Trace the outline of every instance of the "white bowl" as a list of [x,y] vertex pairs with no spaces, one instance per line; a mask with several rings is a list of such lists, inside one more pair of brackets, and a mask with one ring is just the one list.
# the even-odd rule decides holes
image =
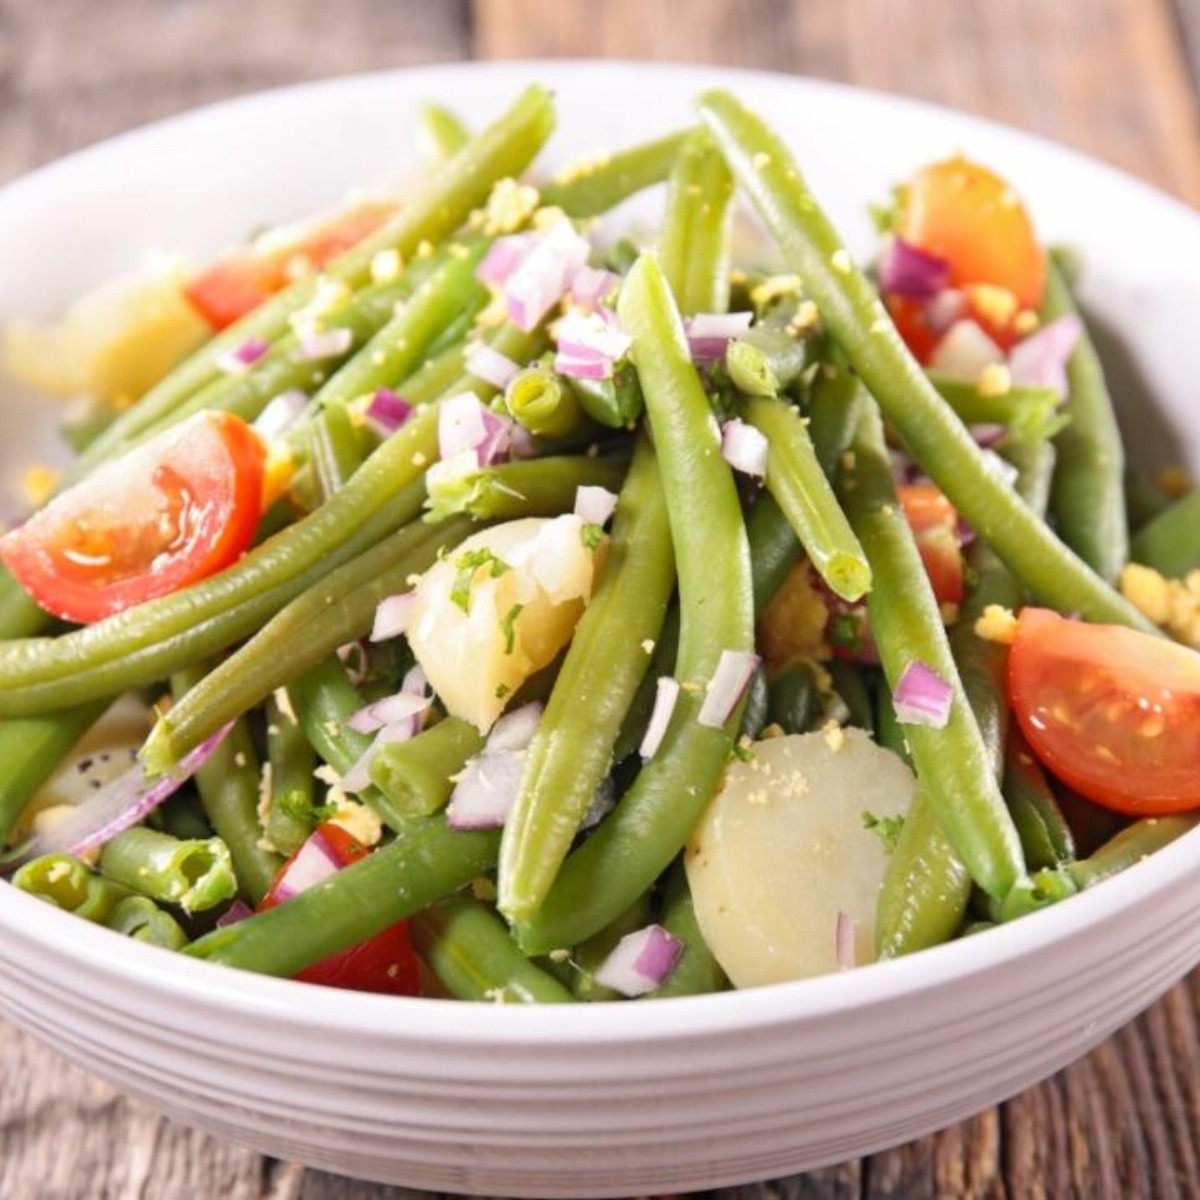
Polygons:
[[[802,983],[690,1000],[532,1009],[350,995],[226,970],[131,943],[0,885],[0,1012],[86,1066],[174,1116],[280,1156],[351,1175],[442,1191],[531,1196],[612,1196],[678,1191],[786,1174],[881,1149],[962,1119],[1063,1067],[1145,1007],[1200,959],[1200,831],[1092,892],[1008,927],[903,960]],[[870,244],[865,206],[917,163],[962,147],[1014,179],[1048,238],[1069,238],[1087,256],[1086,298],[1107,326],[1137,331],[1119,377],[1123,399],[1140,403],[1132,381],[1141,379],[1156,396],[1157,414],[1139,408],[1129,438],[1144,460],[1184,457],[1200,467],[1200,429],[1190,418],[1200,347],[1192,327],[1200,301],[1200,220],[1179,204],[1106,167],[1022,134],[922,105],[808,81],[733,71],[572,62],[432,68],[305,86],[219,106],[121,137],[0,191],[0,315],[53,309],[87,284],[119,269],[151,244],[211,250],[265,219],[296,215],[397,167],[410,155],[407,118],[424,97],[442,97],[480,121],[532,77],[556,88],[562,113],[553,158],[642,138],[687,120],[689,97],[715,83],[729,86],[778,124],[855,247]],[[33,399],[5,399],[0,464],[9,469],[45,450],[47,424]]]

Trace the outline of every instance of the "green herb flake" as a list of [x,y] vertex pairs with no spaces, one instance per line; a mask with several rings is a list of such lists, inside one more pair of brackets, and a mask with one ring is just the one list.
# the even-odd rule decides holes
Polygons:
[[515,645],[515,623],[526,605],[515,603],[505,614],[501,621],[501,630],[505,639],[505,654],[510,656],[513,652]]
[[581,537],[582,543],[587,550],[594,552],[600,545],[604,537],[604,531],[601,525],[593,523],[587,523],[581,527]]
[[450,593],[451,600],[465,613],[469,613],[471,588],[478,570],[490,567],[491,578],[498,578],[510,569],[508,564],[484,547],[461,553],[454,561],[457,574]]
[[505,699],[510,694],[511,689],[507,684],[502,683],[497,686],[494,694],[496,699]]
[[887,854],[891,854],[895,849],[904,825],[905,816],[901,815],[881,818],[872,813],[864,811],[862,815],[863,827],[877,836],[880,840]]

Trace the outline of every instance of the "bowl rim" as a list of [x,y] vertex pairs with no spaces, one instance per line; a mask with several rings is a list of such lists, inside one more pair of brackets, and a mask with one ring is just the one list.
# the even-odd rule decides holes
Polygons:
[[[233,1012],[297,1028],[340,1028],[383,1038],[402,1036],[438,1044],[513,1046],[624,1042],[635,1039],[677,1041],[818,1019],[884,1004],[950,985],[982,971],[1001,969],[1095,930],[1137,905],[1151,903],[1193,870],[1200,827],[1124,872],[1065,903],[978,936],[935,947],[906,958],[870,964],[858,970],[751,989],[638,1004],[554,1006],[550,1017],[544,1007],[385,996],[341,991],[238,971],[131,941],[0,883],[0,934],[35,940],[44,948],[101,974],[187,1002],[200,998]],[[1057,157],[1182,218],[1200,232],[1200,215],[1180,200],[1110,164],[1036,134],[941,105],[852,85],[753,69],[610,59],[524,59],[499,62],[455,62],[348,74],[257,91],[202,106],[130,129],[53,161],[0,186],[0,208],[39,189],[56,187],[81,166],[166,133],[187,135],[189,129],[255,106],[292,103],[300,96],[376,87],[400,77],[462,73],[492,75],[505,84],[538,77],[620,72],[691,78],[704,86],[766,83],[840,101],[904,110],[915,118],[951,119],[962,128],[982,130]]]

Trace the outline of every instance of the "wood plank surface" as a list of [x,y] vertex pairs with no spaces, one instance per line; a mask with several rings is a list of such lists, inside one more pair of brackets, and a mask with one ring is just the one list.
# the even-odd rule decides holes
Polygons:
[[[1200,73],[1200,0],[876,0],[499,0],[9,0],[0,0],[0,179],[114,132],[210,100],[297,80],[393,65],[469,57],[612,56],[744,65],[838,79],[955,105],[1041,132],[1114,162],[1194,203],[1200,203],[1200,118],[1194,81]],[[714,1200],[1179,1200],[1200,1195],[1200,981],[1194,976],[1090,1056],[1012,1101],[951,1130],[867,1160],[791,1178],[712,1193]],[[276,1162],[181,1127],[122,1097],[9,1026],[0,1030],[0,1200],[428,1200],[418,1193],[358,1183]]]

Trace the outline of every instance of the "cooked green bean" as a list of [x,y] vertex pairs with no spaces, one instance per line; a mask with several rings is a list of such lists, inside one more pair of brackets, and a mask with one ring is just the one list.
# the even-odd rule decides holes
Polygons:
[[536,436],[551,438],[563,437],[573,432],[586,417],[574,391],[548,367],[541,365],[521,369],[512,379],[505,390],[505,404],[509,413],[520,425]]
[[185,953],[227,966],[287,978],[338,952],[351,947],[420,912],[471,882],[494,865],[499,836],[491,832],[451,831],[440,816],[416,819],[402,824],[394,840],[281,905],[204,936],[186,949]]
[[364,706],[364,700],[352,683],[344,665],[336,654],[329,654],[320,662],[289,683],[286,690],[306,737],[318,756],[340,775],[346,774],[371,744],[370,737],[351,729],[347,723],[349,717]]
[[834,696],[842,701],[847,712],[846,723],[874,734],[874,707],[861,671],[852,664],[835,659],[825,664],[832,686]]
[[800,544],[791,525],[776,501],[769,492],[763,491],[756,500],[746,519],[746,526],[752,569],[753,602],[756,615],[761,615],[779,591],[800,554]]
[[816,670],[813,665],[804,660],[786,664],[768,683],[768,701],[767,718],[770,723],[778,725],[786,734],[801,733],[811,729],[819,711],[819,703]]
[[680,621],[678,604],[672,602],[667,609],[660,633],[650,650],[649,664],[630,703],[614,746],[613,763],[619,764],[637,752],[643,740],[655,706],[658,678],[674,674],[677,660]]
[[154,900],[177,905],[186,912],[203,912],[233,899],[238,889],[229,848],[218,838],[182,841],[167,834],[143,827],[135,827],[113,837],[104,845],[100,859],[100,871],[107,877]]
[[264,782],[269,799],[264,825],[266,842],[285,855],[295,854],[314,828],[313,808],[315,803],[314,770],[316,766],[315,754],[290,704],[276,693],[266,702],[267,740],[269,775]]
[[[1067,364],[1068,395],[1063,410],[1068,422],[1055,439],[1057,458],[1051,505],[1059,535],[1097,574],[1110,582],[1116,578],[1128,558],[1129,538],[1124,496],[1124,450],[1100,359],[1081,321],[1080,338]],[[1045,296],[1040,316],[1045,323],[1070,314],[1078,315],[1071,292],[1052,253],[1048,266]]]
[[[690,359],[682,324],[660,267],[651,255],[642,255],[626,280],[618,306],[622,326],[631,336],[659,461],[679,576],[681,627],[677,675],[684,683],[704,686],[712,677],[723,652],[752,652],[754,636],[749,551],[732,473],[722,459],[707,397]],[[613,812],[578,850],[568,857],[541,911],[519,931],[524,948],[537,952],[574,944],[600,930],[649,888],[682,847],[711,796],[730,753],[741,716],[740,704],[720,729],[698,723],[702,691],[682,690],[662,745]],[[713,561],[724,564],[719,576],[710,569]]]
[[487,906],[462,894],[438,903],[410,920],[413,944],[419,956],[456,999],[502,1003],[568,1003],[575,1000],[571,992],[550,975],[536,967],[518,949],[503,921]]
[[[913,764],[904,728],[895,711],[894,699],[885,679],[880,679],[876,686],[876,701],[875,705],[876,735],[878,744],[898,755],[911,768]],[[952,849],[946,844],[946,853],[953,854]],[[913,800],[914,805],[921,800],[917,795]],[[898,886],[900,881],[892,881],[892,886]]]
[[412,405],[424,405],[451,394],[453,386],[464,376],[467,347],[467,343],[464,337],[451,343],[441,350],[430,355],[425,362],[397,386],[396,391]]
[[104,923],[107,928],[137,941],[175,951],[181,951],[190,939],[175,919],[156,905],[152,899],[142,895],[131,895],[119,900]]
[[50,623],[51,617],[37,605],[4,567],[0,564],[0,640],[29,637],[41,632]]
[[632,148],[570,165],[540,190],[543,205],[558,207],[574,218],[587,218],[605,213],[627,198],[668,178],[675,159],[689,135],[689,131],[680,131]]
[[435,164],[451,159],[469,144],[471,136],[468,128],[458,115],[444,105],[426,102],[419,110],[419,135],[425,156]]
[[584,412],[593,420],[605,427],[617,429],[633,428],[644,412],[644,401],[636,371],[631,363],[623,361],[618,363],[611,378],[604,380],[567,379],[566,383],[575,395]]
[[610,923],[576,947],[569,960],[574,971],[571,986],[576,999],[588,1002],[618,1001],[624,998],[619,992],[595,981],[595,974],[622,938],[646,926],[650,919],[650,906],[649,895],[637,898],[630,906],[616,916]]
[[323,500],[327,500],[343,489],[365,458],[361,442],[347,407],[333,407],[305,424],[308,437],[309,460],[313,467]]
[[1086,858],[1065,866],[1065,872],[1080,890],[1091,887],[1141,861],[1196,827],[1200,817],[1194,813],[1142,819],[1128,826]]
[[683,951],[672,973],[664,983],[647,995],[651,999],[663,999],[675,996],[705,994],[727,990],[730,985],[727,977],[705,942],[697,921],[683,863],[679,861],[669,873],[659,924],[683,944]]
[[996,394],[983,394],[977,382],[930,372],[928,376],[938,392],[965,425],[996,424],[1005,426],[1010,436],[1018,441],[1039,442],[1059,432],[1065,420],[1059,412],[1063,397],[1052,388],[1013,385]]
[[403,817],[431,816],[445,807],[453,791],[455,778],[464,768],[468,760],[483,750],[484,740],[471,723],[455,717],[447,717],[406,742],[388,744],[381,747],[371,763],[370,774],[373,783]]
[[1003,784],[1003,792],[1021,839],[1026,861],[1030,868],[1036,870],[1056,867],[1075,858],[1075,848],[1071,831],[1042,769],[1021,739],[1011,735],[1006,748]]
[[1141,528],[1132,540],[1131,555],[1133,561],[1150,567],[1168,577],[1181,578],[1200,568],[1200,492],[1193,492],[1177,501]]
[[787,518],[817,572],[837,595],[853,603],[867,593],[871,586],[871,569],[820,465],[803,420],[793,406],[774,397],[754,397],[742,405],[746,420],[766,437],[769,447],[765,484]]
[[1142,471],[1128,466],[1125,475],[1125,500],[1131,531],[1137,531],[1171,507],[1172,499],[1156,482],[1148,479]]
[[856,374],[843,364],[831,362],[822,364],[813,381],[808,404],[809,433],[818,461],[827,477],[834,480],[843,456],[850,446],[862,408],[870,401]]
[[975,529],[1040,600],[1062,611],[1076,612],[1088,620],[1121,624],[1157,634],[1156,628],[1052,534],[989,468],[980,450],[952,410],[944,403],[901,341],[870,281],[858,270],[803,181],[788,149],[763,123],[726,92],[708,92],[700,99],[700,112],[730,159],[731,166],[819,309],[824,322],[912,454]]
[[499,870],[499,908],[514,924],[530,920],[544,901],[614,757],[614,745],[650,660],[645,644],[658,640],[674,583],[669,524],[653,448],[645,437],[640,438],[626,482],[619,495],[609,555],[599,586],[575,629],[562,669],[527,755],[517,799],[505,827]]
[[12,877],[12,882],[17,888],[90,922],[103,924],[119,902],[130,895],[129,890],[121,885],[98,875],[80,860],[64,854],[51,854],[36,858],[20,867]]

